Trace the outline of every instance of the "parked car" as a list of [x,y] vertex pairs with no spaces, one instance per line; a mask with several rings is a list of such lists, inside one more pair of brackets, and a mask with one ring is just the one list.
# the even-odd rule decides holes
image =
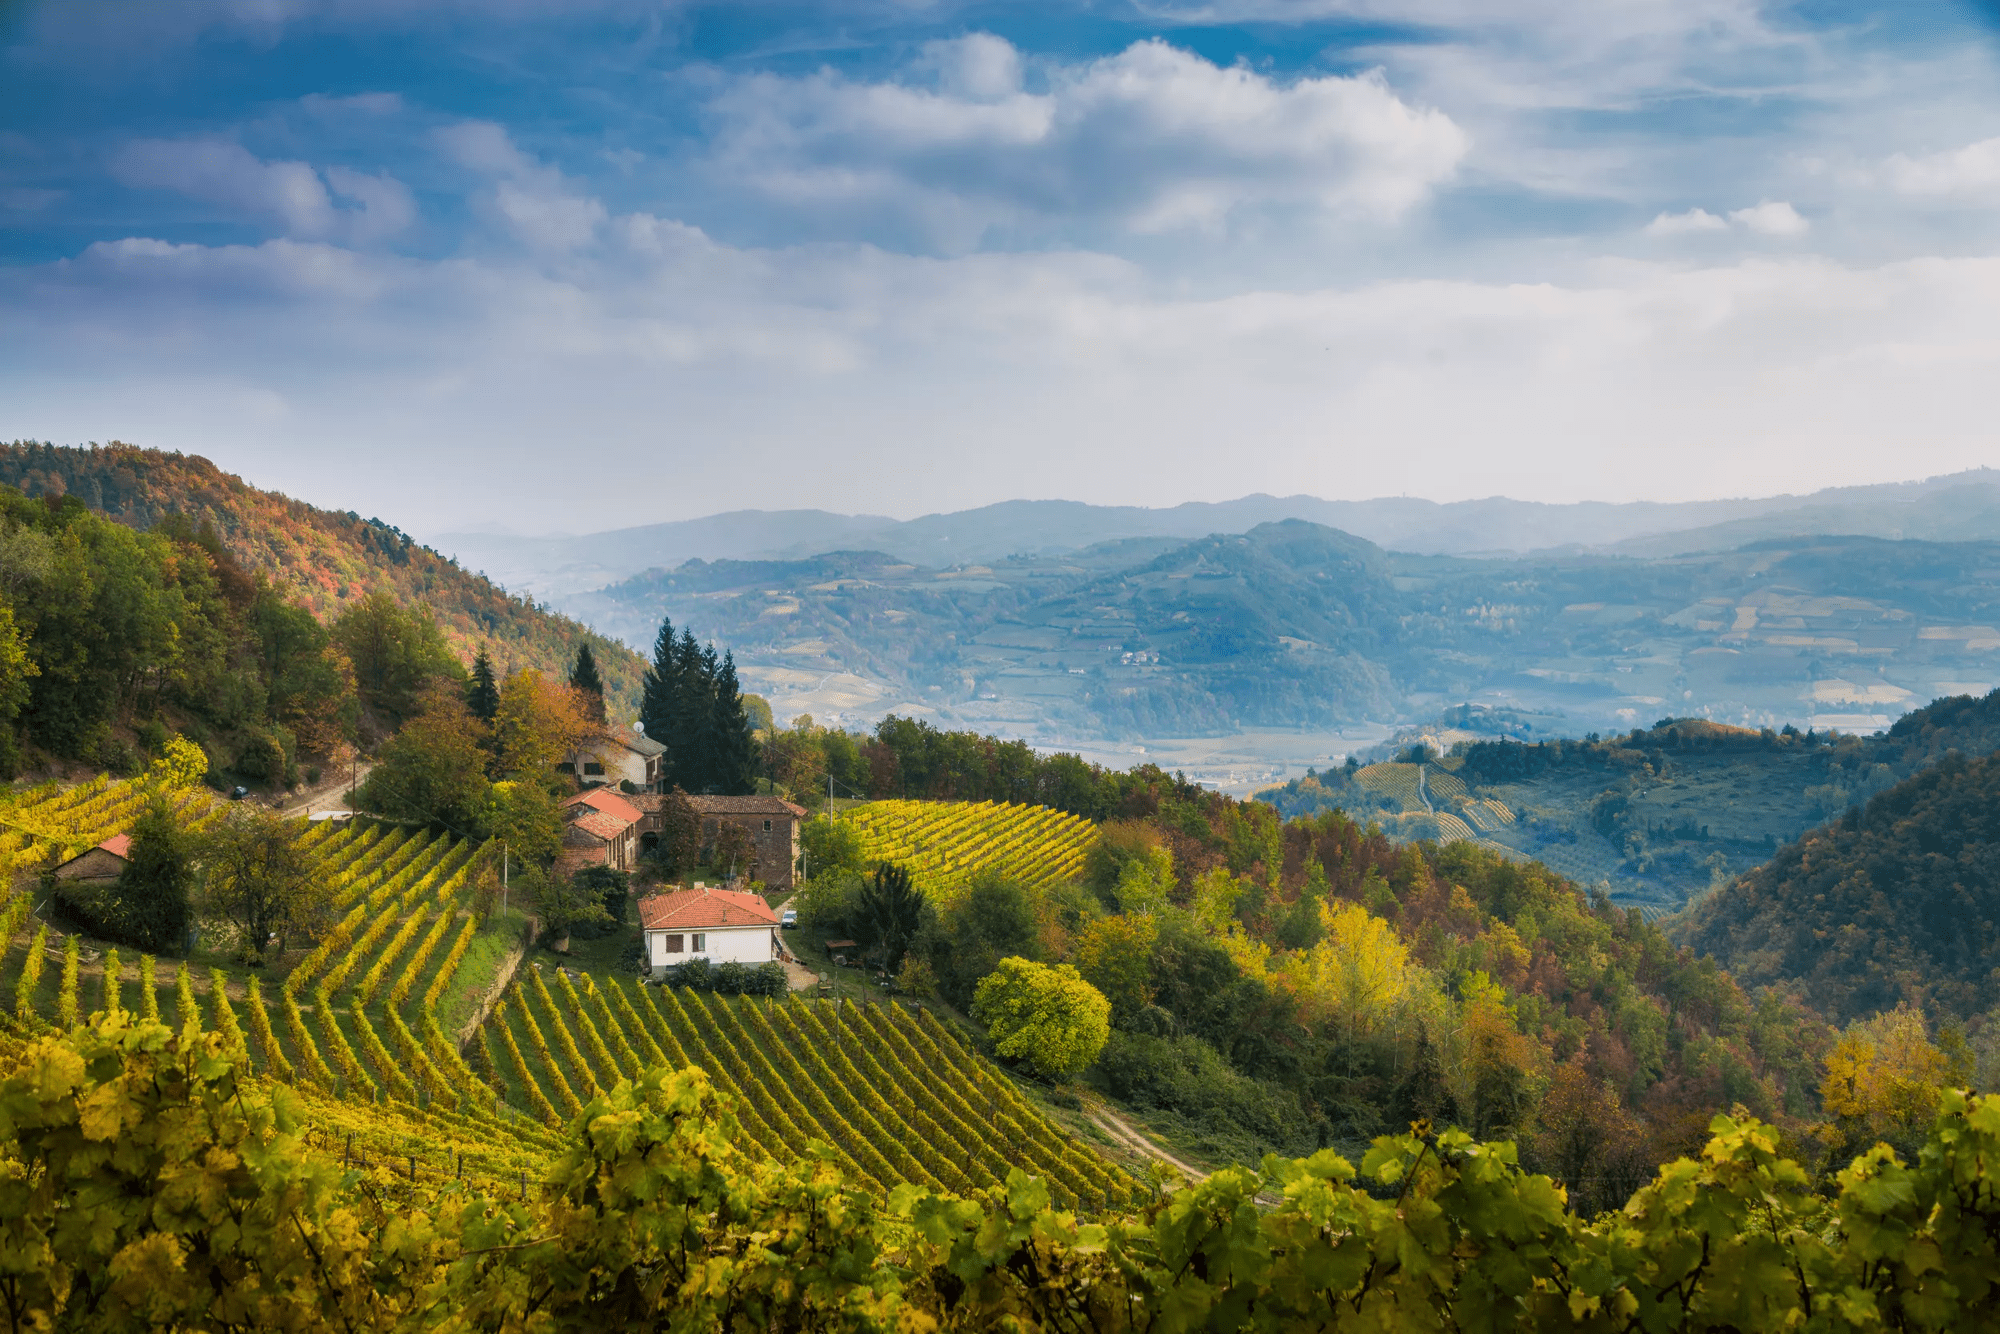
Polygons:
[[796,910],[787,908],[782,910],[780,918],[781,929],[795,929],[798,924],[798,915]]
[[247,787],[241,785],[237,785],[230,791],[230,800],[235,801],[241,801],[249,795]]

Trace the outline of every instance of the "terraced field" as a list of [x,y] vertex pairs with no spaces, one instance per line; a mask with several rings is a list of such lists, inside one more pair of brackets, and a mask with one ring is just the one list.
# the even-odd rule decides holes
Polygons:
[[972,1052],[930,1014],[895,1005],[724,997],[531,966],[476,1036],[471,1056],[491,1086],[551,1125],[572,1114],[597,1092],[653,1064],[700,1065],[735,1100],[748,1147],[783,1162],[799,1158],[811,1139],[830,1144],[850,1179],[885,1190],[903,1182],[956,1192],[1002,1183],[1013,1165],[1042,1176],[1064,1205],[1095,1210],[1135,1200],[1136,1183],[1038,1113],[999,1070]]
[[945,903],[956,897],[975,874],[989,868],[1038,886],[1076,879],[1098,834],[1090,821],[1045,807],[987,802],[939,802],[888,800],[858,806],[841,816],[860,833],[865,854],[871,861],[892,861],[908,867],[919,889]]

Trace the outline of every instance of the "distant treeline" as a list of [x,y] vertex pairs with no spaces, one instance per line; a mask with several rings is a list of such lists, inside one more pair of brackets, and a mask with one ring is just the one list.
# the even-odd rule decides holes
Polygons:
[[1851,769],[1855,763],[1889,765],[1900,777],[1937,761],[1951,750],[1982,754],[2000,747],[2000,690],[1981,698],[1958,696],[1943,698],[1898,720],[1885,735],[1867,737],[1786,727],[1760,730],[1723,725],[1700,719],[1662,719],[1650,729],[1636,728],[1630,733],[1531,743],[1504,740],[1463,743],[1453,751],[1464,760],[1461,774],[1469,781],[1485,783],[1521,782],[1562,768],[1635,769],[1678,755],[1796,751],[1817,746]]
[[769,736],[762,750],[763,773],[799,800],[815,805],[825,797],[830,775],[835,797],[894,798],[1009,802],[1043,805],[1095,820],[1149,815],[1165,793],[1187,802],[1202,797],[1199,785],[1149,764],[1119,773],[1089,762],[1074,753],[1040,754],[1026,742],[966,731],[942,730],[925,721],[891,714],[867,735],[817,727],[808,716]]

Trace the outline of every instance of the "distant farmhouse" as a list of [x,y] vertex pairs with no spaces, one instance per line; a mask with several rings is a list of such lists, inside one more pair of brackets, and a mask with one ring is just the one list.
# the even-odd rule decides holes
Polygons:
[[[591,786],[563,801],[565,828],[556,870],[566,876],[587,865],[606,865],[625,872],[634,869],[641,855],[656,848],[664,830],[663,810],[669,795],[658,792],[656,780],[648,791],[620,792],[606,786]],[[704,850],[712,847],[723,825],[736,825],[748,835],[756,857],[750,875],[775,890],[791,889],[797,881],[800,826],[808,813],[802,807],[778,797],[694,795],[686,798],[700,819],[699,844]],[[645,758],[657,773],[658,756],[627,747],[624,753]]]

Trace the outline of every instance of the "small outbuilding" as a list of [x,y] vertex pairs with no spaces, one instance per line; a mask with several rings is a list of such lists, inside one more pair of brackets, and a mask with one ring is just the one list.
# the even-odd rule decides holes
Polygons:
[[94,847],[57,865],[52,872],[56,878],[92,885],[115,883],[129,862],[131,839],[129,835],[119,834],[106,839]]
[[676,889],[639,900],[638,911],[645,937],[647,961],[654,977],[662,976],[665,969],[701,958],[715,964],[733,961],[755,966],[783,957],[778,916],[758,894],[714,888],[698,883],[691,887]]

